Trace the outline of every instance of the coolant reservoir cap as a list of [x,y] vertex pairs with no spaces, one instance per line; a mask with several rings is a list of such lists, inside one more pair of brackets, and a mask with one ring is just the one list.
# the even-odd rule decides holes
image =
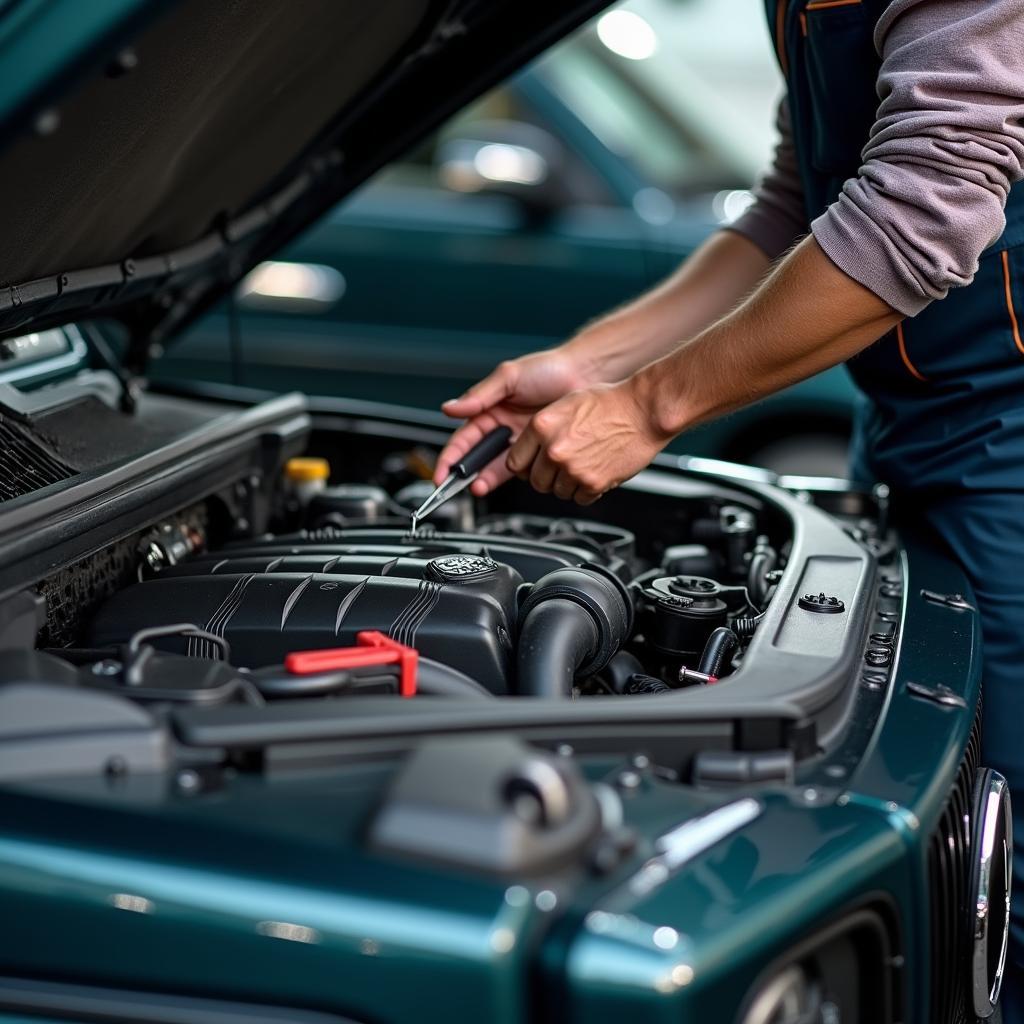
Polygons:
[[288,460],[284,467],[284,476],[290,481],[297,483],[320,481],[326,481],[330,475],[330,465],[326,459],[314,457],[296,457]]
[[713,580],[702,577],[687,576],[660,577],[651,583],[647,592],[660,606],[676,610],[685,610],[694,615],[719,614],[725,609],[725,605],[719,596],[721,586]]
[[684,596],[699,597],[714,596],[720,588],[716,582],[708,578],[688,576],[677,576],[669,579],[668,588],[671,592]]

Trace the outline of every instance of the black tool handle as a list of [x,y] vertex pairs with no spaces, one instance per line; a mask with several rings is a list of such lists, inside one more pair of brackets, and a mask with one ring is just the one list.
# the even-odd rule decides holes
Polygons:
[[490,432],[478,443],[457,463],[452,467],[451,474],[464,479],[480,471],[509,447],[512,436],[512,429],[506,426],[501,426]]

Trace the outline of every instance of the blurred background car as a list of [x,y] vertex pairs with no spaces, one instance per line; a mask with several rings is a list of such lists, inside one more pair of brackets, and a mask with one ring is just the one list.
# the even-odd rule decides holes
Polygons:
[[[751,201],[750,187],[770,157],[774,139],[774,112],[783,85],[766,34],[760,0],[634,0],[614,7],[453,119],[425,143],[383,171],[274,260],[254,269],[230,302],[196,325],[158,365],[162,382],[184,378],[407,404],[435,409],[507,358],[559,343],[601,312],[628,300],[670,273],[708,234],[739,216]],[[777,471],[844,475],[854,389],[844,368],[836,368],[747,410],[689,433],[672,445],[676,451],[766,466]]]

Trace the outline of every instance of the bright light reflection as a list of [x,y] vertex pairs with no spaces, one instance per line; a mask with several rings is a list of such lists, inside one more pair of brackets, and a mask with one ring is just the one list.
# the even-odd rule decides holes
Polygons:
[[241,297],[287,300],[327,305],[336,302],[344,293],[346,285],[343,275],[334,268],[326,265],[280,261],[267,261],[260,264],[247,275],[240,287]]
[[259,934],[289,941],[313,944],[320,942],[320,933],[315,929],[304,925],[279,921],[259,921],[256,926],[256,930]]
[[515,947],[515,934],[510,928],[498,927],[491,933],[490,942],[491,947],[496,953],[503,954],[510,952]]
[[624,58],[632,60],[643,60],[652,56],[657,48],[657,37],[654,29],[643,17],[630,11],[616,10],[607,13],[598,20],[597,33],[600,40],[609,50]]
[[507,144],[491,143],[483,146],[476,152],[473,163],[477,172],[484,178],[492,181],[528,185],[537,185],[547,177],[547,164],[538,153],[525,147]]
[[132,912],[145,914],[152,913],[155,908],[152,901],[140,895],[125,893],[113,893],[109,898],[110,904],[115,908]]
[[728,224],[734,222],[755,202],[755,197],[749,190],[725,190],[716,194],[712,204],[714,213],[719,223]]

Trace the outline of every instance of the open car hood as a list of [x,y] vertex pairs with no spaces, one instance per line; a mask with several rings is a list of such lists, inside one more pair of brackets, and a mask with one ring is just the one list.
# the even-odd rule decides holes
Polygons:
[[0,5],[0,208],[0,338],[82,319],[113,318],[127,329],[126,363],[136,371],[176,333],[231,289],[241,277],[382,166],[459,108],[607,4],[607,0],[554,0],[528,4],[499,0],[222,0],[8,0]]

